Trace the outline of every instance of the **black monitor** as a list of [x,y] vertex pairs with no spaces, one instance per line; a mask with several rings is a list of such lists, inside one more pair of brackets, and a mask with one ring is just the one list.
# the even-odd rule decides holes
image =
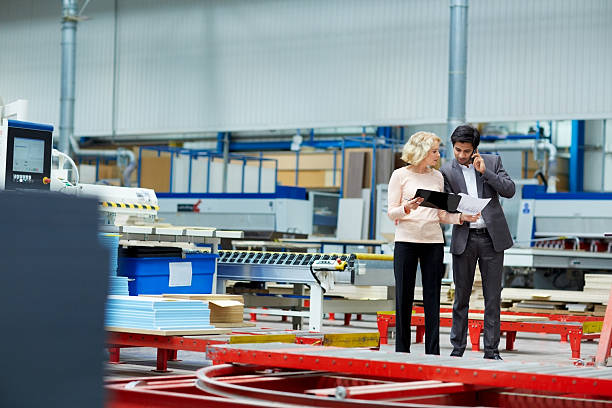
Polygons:
[[12,120],[7,120],[7,126],[2,132],[6,132],[5,156],[4,154],[5,164],[0,170],[0,174],[4,169],[4,189],[8,190],[27,189],[50,190],[50,181],[52,141],[53,126]]

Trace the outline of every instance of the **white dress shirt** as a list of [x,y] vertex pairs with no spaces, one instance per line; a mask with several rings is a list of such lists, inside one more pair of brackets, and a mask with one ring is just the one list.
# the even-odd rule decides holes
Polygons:
[[[472,164],[468,165],[470,166],[460,165],[462,170],[466,185],[467,189],[468,195],[476,198],[480,198],[478,195],[476,180],[476,170]],[[486,225],[482,216],[477,221],[470,223],[470,228],[486,228]]]

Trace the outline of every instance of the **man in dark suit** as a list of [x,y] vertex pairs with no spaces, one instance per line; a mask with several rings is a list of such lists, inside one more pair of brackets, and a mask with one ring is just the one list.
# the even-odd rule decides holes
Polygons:
[[501,159],[498,155],[479,154],[477,150],[480,139],[479,131],[471,126],[463,125],[456,128],[451,136],[454,155],[454,159],[444,164],[440,171],[443,173],[446,193],[464,193],[477,198],[490,198],[490,201],[482,211],[481,216],[476,222],[453,226],[450,251],[453,257],[453,278],[455,286],[455,298],[453,306],[453,322],[451,332],[452,356],[462,356],[465,350],[467,338],[469,301],[477,262],[482,276],[483,293],[485,301],[484,328],[484,358],[501,360],[498,349],[500,338],[500,311],[504,250],[509,248],[514,244],[498,197],[512,198],[515,193],[515,184],[503,168]]

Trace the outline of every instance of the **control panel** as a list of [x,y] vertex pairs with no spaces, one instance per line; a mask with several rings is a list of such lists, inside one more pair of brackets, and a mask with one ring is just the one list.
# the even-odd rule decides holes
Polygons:
[[312,265],[312,270],[326,270],[331,271],[340,270],[344,270],[347,265],[346,261],[339,258],[335,258],[337,259],[333,259],[323,260],[324,259],[314,261]]
[[23,189],[50,190],[50,184],[52,141],[53,126],[13,120],[4,120],[0,129],[0,189],[14,190]]

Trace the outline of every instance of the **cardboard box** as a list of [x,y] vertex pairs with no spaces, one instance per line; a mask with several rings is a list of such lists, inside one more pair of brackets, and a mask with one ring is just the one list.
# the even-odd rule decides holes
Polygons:
[[219,323],[242,323],[244,318],[244,304],[234,300],[209,300],[209,308],[211,312],[210,321],[212,324]]
[[[333,171],[327,170],[300,170],[298,176],[298,186],[306,188],[315,188],[332,187],[333,177]],[[279,170],[277,174],[277,182],[282,185],[295,186],[295,170]],[[335,183],[339,186],[340,179],[338,175]]]
[[[327,152],[307,152],[301,151],[299,155],[299,160],[298,162],[300,170],[333,170],[334,166],[334,155],[333,151]],[[265,154],[263,157],[278,160],[278,170],[295,170],[296,166],[296,152],[287,152],[283,153]],[[336,151],[336,168],[341,169],[341,153]]]
[[158,156],[157,152],[143,150],[141,161],[141,180],[140,187],[152,189],[157,192],[169,192],[170,188],[170,166],[171,158],[169,153],[162,153]]
[[164,294],[163,297],[182,299],[207,301],[211,312],[210,317],[210,321],[212,324],[219,323],[231,323],[242,324],[244,317],[244,299],[242,295],[212,294]]

